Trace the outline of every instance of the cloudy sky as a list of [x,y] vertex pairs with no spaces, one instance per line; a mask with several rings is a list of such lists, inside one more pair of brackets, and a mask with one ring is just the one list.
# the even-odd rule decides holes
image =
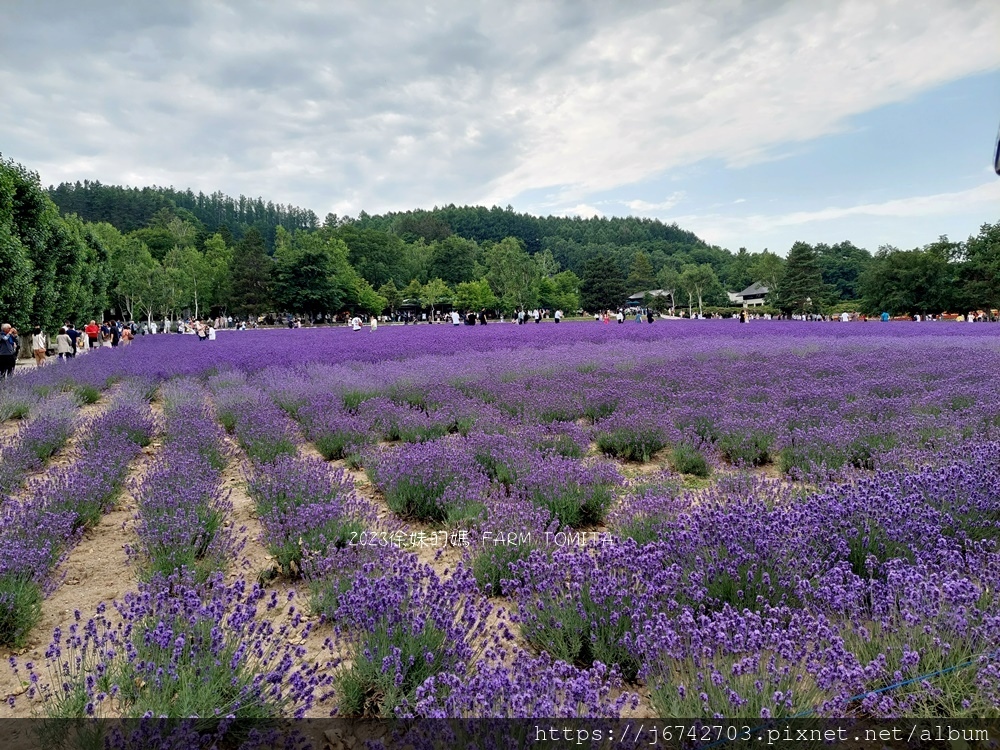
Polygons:
[[793,241],[852,241],[873,251],[885,243],[907,248],[929,243],[942,234],[963,240],[985,222],[1000,222],[1000,181],[989,165],[1000,116],[1000,4],[994,0],[789,0],[646,1],[528,0],[524,2],[263,1],[2,0],[0,15],[0,153],[38,171],[44,185],[87,179],[138,186],[153,184],[248,195],[344,215],[454,204],[502,205],[537,214],[640,215],[675,223],[722,247],[785,252]]

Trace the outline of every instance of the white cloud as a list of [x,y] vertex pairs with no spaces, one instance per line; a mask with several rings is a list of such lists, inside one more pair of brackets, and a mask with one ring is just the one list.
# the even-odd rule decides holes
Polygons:
[[[838,241],[849,237],[814,239],[824,234],[827,226],[839,226],[842,219],[859,218],[881,221],[908,219],[914,223],[936,217],[964,217],[971,215],[995,214],[1000,204],[1000,179],[992,179],[966,190],[893,199],[882,202],[861,204],[850,206],[833,206],[815,210],[773,214],[754,214],[741,217],[717,214],[696,214],[670,217],[669,221],[675,221],[710,242],[722,244],[768,244],[768,238],[787,235],[787,229],[810,241]],[[939,234],[929,229],[915,234],[925,242]]]
[[581,203],[573,207],[563,209],[557,212],[557,215],[566,216],[578,216],[582,218],[587,218],[600,217],[604,215],[599,209],[591,205]]
[[[547,72],[528,95],[537,102],[527,120],[525,153],[517,166],[494,182],[490,196],[510,195],[541,184],[564,185],[563,199],[568,201],[598,191],[636,182],[667,169],[713,156],[738,167],[768,158],[774,145],[814,138],[844,129],[846,118],[886,103],[900,101],[930,86],[1000,65],[1000,49],[994,34],[1000,23],[1000,5],[990,0],[979,3],[935,1],[919,3],[819,0],[784,4],[764,18],[751,18],[746,4],[687,2],[660,8],[603,29],[565,61],[563,68]],[[728,25],[721,22],[728,10],[733,17]]]
[[[44,182],[93,178],[107,182],[154,183],[257,195],[338,213],[374,212],[450,203],[510,204],[527,191],[557,192],[554,205],[592,210],[598,192],[639,182],[677,166],[714,156],[733,166],[775,157],[776,148],[836,131],[853,115],[963,76],[1000,67],[1000,5],[993,0],[842,0],[755,3],[736,0],[625,3],[533,2],[499,3],[439,2],[427,7],[406,2],[219,2],[123,3],[108,1],[8,0],[0,33],[0,136],[5,154],[40,172]],[[666,210],[666,201],[635,199],[634,212]]]
[[639,199],[625,201],[624,204],[633,211],[639,213],[644,213],[669,210],[678,204],[684,198],[686,193],[683,191],[675,191],[663,201],[658,203],[649,202]]

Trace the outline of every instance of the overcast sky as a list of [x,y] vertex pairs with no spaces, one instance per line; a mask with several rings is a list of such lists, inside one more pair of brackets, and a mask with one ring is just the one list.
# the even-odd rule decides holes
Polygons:
[[1000,221],[1000,181],[989,165],[1000,114],[1000,1],[926,0],[649,2],[528,0],[524,2],[259,1],[3,0],[0,4],[0,153],[38,171],[44,185],[87,179],[138,186],[153,184],[252,196],[344,215],[456,204],[502,205],[537,214],[638,215],[674,222],[723,247],[785,252],[795,240],[830,243],[848,239],[873,251],[885,243],[907,248],[927,244],[942,234],[963,240],[983,223]]

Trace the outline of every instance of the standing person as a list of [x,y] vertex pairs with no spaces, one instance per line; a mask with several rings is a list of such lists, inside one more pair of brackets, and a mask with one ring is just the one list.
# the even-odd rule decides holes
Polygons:
[[89,349],[94,349],[99,346],[98,339],[100,333],[100,329],[95,320],[91,320],[84,328],[84,332],[88,340]]
[[361,331],[361,319],[356,314],[351,321],[352,331]]
[[216,327],[210,324],[207,330],[207,337],[210,342],[216,340]]
[[457,311],[453,310],[450,314],[453,326],[459,326],[461,321],[460,320],[460,316]]
[[378,320],[376,315],[371,315],[370,326],[370,332],[374,332],[377,331],[378,325]]
[[111,337],[111,347],[118,347],[120,342],[122,329],[118,321],[111,321],[110,327]]
[[487,325],[487,317],[485,308],[482,308],[478,316],[479,323],[482,325]]
[[71,350],[68,357],[75,357],[78,346],[78,340],[80,336],[80,332],[76,330],[72,322],[67,321],[64,326],[71,342]]
[[537,308],[533,311],[534,319],[534,320],[536,324],[540,323],[541,319],[541,310]]
[[563,316],[563,313],[561,309],[557,309],[554,314],[554,322],[558,324],[561,320]]
[[652,309],[650,308],[651,309],[647,309],[646,318],[647,316],[647,321],[650,325],[654,322],[654,315]]
[[112,335],[110,322],[106,321],[100,328],[100,340],[101,338],[100,346],[103,348],[112,348]]
[[13,375],[20,346],[17,330],[8,323],[4,323],[0,328],[0,378],[7,378]]
[[60,361],[65,360],[73,356],[74,350],[74,345],[65,327],[62,327],[59,332],[56,339],[56,346],[57,356]]
[[40,326],[35,326],[33,330],[32,339],[32,348],[37,367],[43,366],[46,360],[47,344],[47,338]]
[[616,317],[618,325],[619,324],[623,324],[624,320],[624,315],[621,309],[620,308],[617,312]]

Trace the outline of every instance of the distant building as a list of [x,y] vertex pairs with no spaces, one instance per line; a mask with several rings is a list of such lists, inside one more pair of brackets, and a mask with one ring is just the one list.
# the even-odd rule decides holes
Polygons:
[[647,294],[651,297],[665,297],[669,298],[671,294],[670,290],[656,289],[658,290],[653,290],[638,292],[629,296],[627,300],[627,305],[630,307],[641,307]]
[[761,306],[765,304],[769,288],[758,282],[756,282],[741,292],[735,294],[732,301],[745,307],[756,306]]

